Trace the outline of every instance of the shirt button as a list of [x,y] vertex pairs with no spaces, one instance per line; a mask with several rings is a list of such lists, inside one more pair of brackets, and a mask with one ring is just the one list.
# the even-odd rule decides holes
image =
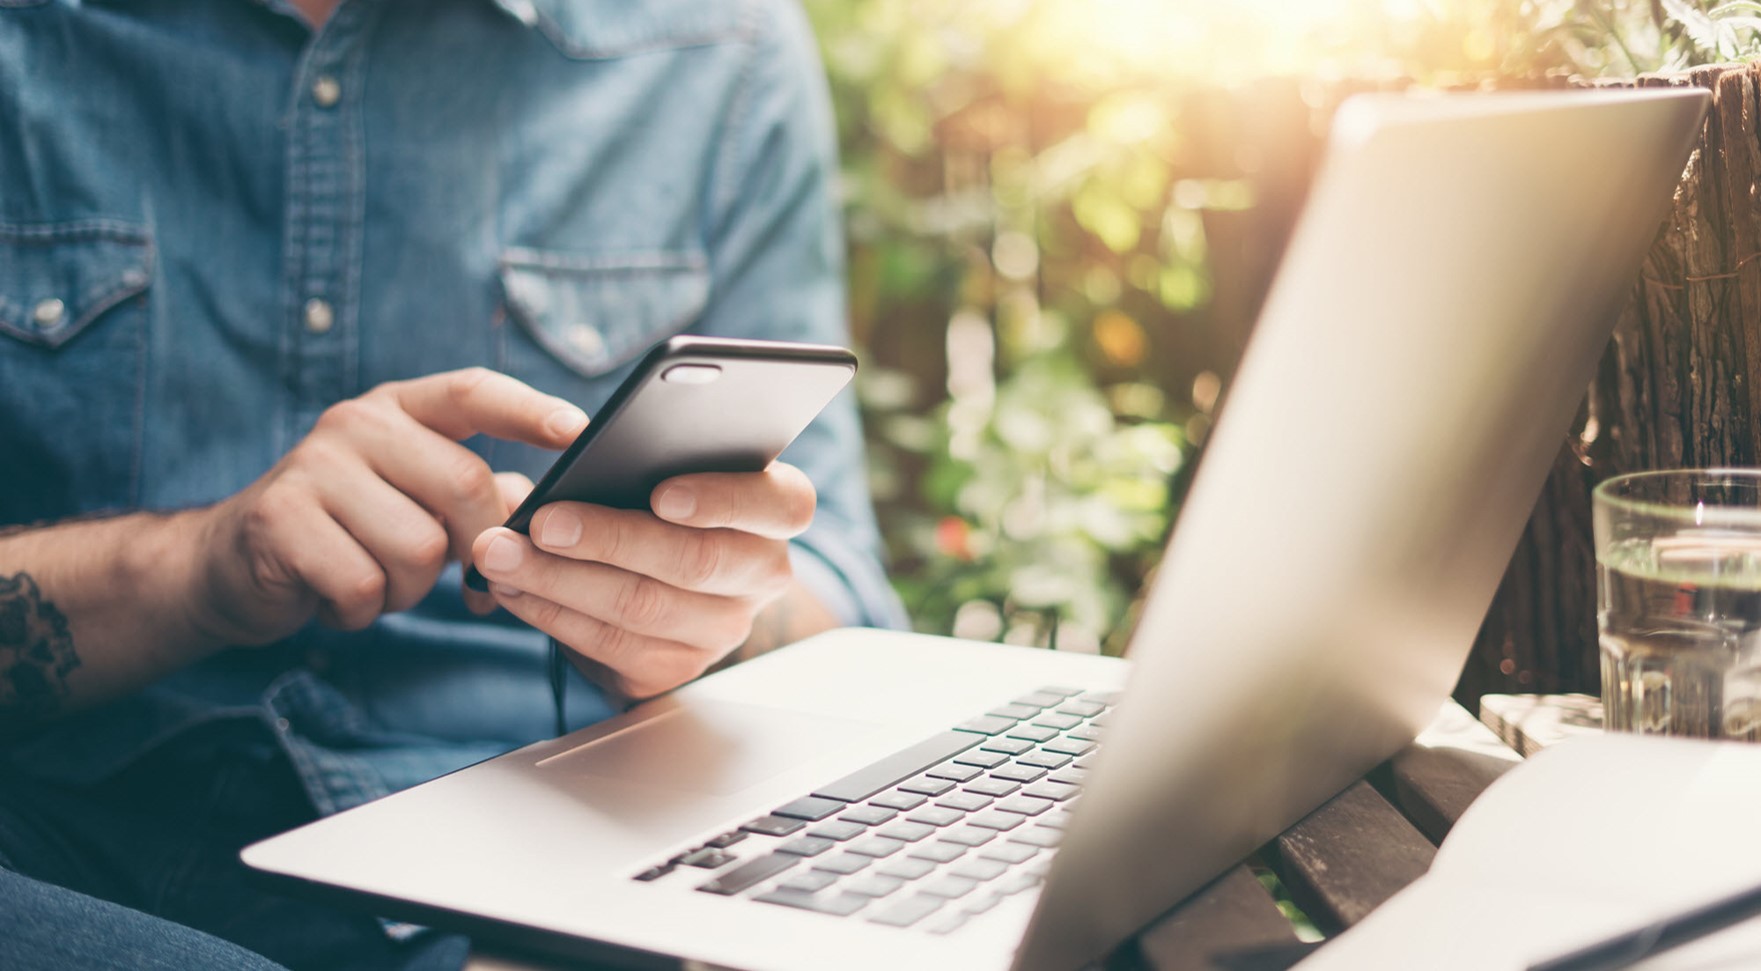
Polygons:
[[336,78],[330,75],[321,75],[314,81],[311,91],[314,102],[321,108],[329,108],[335,106],[341,98],[341,87]]
[[274,729],[279,733],[286,734],[290,729],[290,722],[286,717],[276,718]]
[[60,323],[65,315],[66,309],[64,302],[56,298],[49,298],[41,301],[35,305],[32,314],[33,321],[41,328],[45,329],[50,328]]
[[328,332],[334,324],[334,316],[332,306],[327,302],[320,299],[311,299],[305,304],[304,313],[305,324],[309,332],[316,334],[322,334]]

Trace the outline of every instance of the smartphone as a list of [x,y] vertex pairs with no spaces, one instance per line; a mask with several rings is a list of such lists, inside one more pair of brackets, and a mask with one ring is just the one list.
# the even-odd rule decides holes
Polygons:
[[[858,366],[853,352],[837,346],[675,335],[651,348],[574,442],[560,456],[504,525],[525,534],[536,510],[555,501],[576,501],[626,509],[648,509],[653,488],[674,475],[703,472],[756,472],[764,470],[851,380]],[[473,566],[467,566],[466,583],[472,590],[487,590],[487,582]]]

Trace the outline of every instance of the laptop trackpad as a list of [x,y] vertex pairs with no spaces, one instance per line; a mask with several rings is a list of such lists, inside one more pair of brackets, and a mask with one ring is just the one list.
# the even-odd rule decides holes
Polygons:
[[739,791],[875,731],[877,726],[822,716],[728,702],[696,701],[663,715],[539,762],[544,769],[562,769],[574,774],[686,792],[721,795]]

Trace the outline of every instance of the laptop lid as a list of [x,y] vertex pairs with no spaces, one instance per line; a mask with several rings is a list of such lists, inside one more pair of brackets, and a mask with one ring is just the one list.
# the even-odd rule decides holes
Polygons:
[[1340,108],[1323,162],[1182,513],[1130,650],[1134,673],[1016,961],[1020,969],[1071,969],[1103,953],[1409,742],[1451,690],[1699,131],[1709,94],[1693,88],[1354,98]]

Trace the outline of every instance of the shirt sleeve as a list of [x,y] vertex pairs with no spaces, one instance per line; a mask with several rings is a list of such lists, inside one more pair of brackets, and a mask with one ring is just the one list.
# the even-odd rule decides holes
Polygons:
[[[733,104],[713,178],[708,228],[712,296],[699,328],[709,334],[840,344],[849,344],[844,285],[843,241],[834,195],[837,163],[829,95],[810,31],[797,5],[787,0],[754,0],[752,44],[742,87]],[[818,490],[819,506],[811,528],[795,540],[791,559],[798,577],[844,624],[905,627],[906,618],[882,566],[882,548],[865,476],[863,438],[854,393],[846,389],[782,456],[808,474]]]

